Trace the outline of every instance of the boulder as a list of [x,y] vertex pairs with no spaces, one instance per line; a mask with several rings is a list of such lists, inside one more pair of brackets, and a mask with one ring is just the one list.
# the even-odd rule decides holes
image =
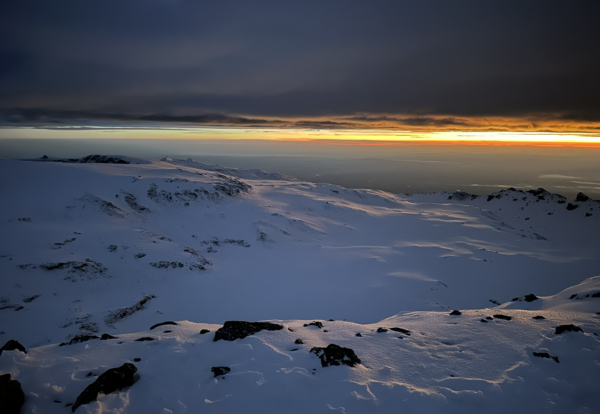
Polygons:
[[554,332],[556,335],[561,334],[565,332],[582,332],[583,334],[583,330],[579,327],[575,325],[571,324],[567,324],[569,325],[561,325],[555,328],[555,332]]
[[25,395],[22,389],[19,381],[11,379],[11,374],[0,375],[0,406],[3,414],[20,414],[21,408],[25,401]]
[[458,316],[463,314],[458,310],[454,310],[448,315],[451,315]]
[[159,323],[158,323],[150,327],[150,330],[152,330],[160,326],[167,325],[177,325],[177,323],[172,321],[167,321]]
[[508,316],[500,314],[495,314],[497,315],[493,315],[494,318],[504,320],[510,321],[513,318],[510,316]]
[[5,351],[17,350],[21,352],[26,353],[24,346],[17,341],[15,340],[10,340],[4,344],[0,350],[0,356],[4,350]]
[[232,370],[228,367],[221,366],[219,367],[212,367],[210,371],[214,373],[214,377],[223,376],[230,372]]
[[323,328],[323,324],[321,322],[315,321],[314,322],[302,325],[305,327],[311,326],[315,326],[321,329]]
[[338,366],[342,364],[352,367],[362,362],[356,355],[352,349],[341,347],[335,344],[329,344],[326,348],[318,347],[313,347],[310,351],[310,353],[314,353],[320,358],[322,367],[326,367],[332,365]]
[[219,340],[233,341],[237,339],[242,339],[248,336],[261,331],[262,330],[274,331],[283,329],[282,325],[266,322],[256,322],[234,321],[226,321],[223,326],[216,331],[213,341],[215,342]]
[[79,395],[75,403],[72,407],[72,413],[80,406],[95,401],[97,398],[99,393],[106,395],[134,384],[134,375],[138,368],[134,364],[128,363],[124,363],[121,367],[109,369],[102,374]]

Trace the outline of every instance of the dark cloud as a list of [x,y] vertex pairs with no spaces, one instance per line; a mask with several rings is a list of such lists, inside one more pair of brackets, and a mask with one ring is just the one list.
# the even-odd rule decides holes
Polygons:
[[[596,53],[600,42],[600,1],[575,2],[530,0],[494,2],[441,0],[422,2],[404,0],[371,2],[348,0],[288,2],[266,1],[239,1],[205,2],[181,0],[115,0],[9,1],[0,4],[0,108],[45,108],[37,116],[70,120],[78,110],[87,119],[110,119],[253,125],[269,124],[276,118],[344,117],[357,122],[397,122],[406,126],[462,127],[469,117],[536,117],[577,122],[600,121],[600,53]],[[320,123],[321,127],[341,127],[344,121],[337,125]]]

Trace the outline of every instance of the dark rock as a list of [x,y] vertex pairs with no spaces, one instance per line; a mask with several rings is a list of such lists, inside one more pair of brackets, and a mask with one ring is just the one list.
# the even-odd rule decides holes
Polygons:
[[3,351],[8,351],[17,350],[21,352],[26,353],[26,351],[23,345],[21,344],[16,340],[8,340],[0,349],[0,355],[1,355]]
[[333,319],[329,319],[329,321],[335,321]]
[[568,203],[567,207],[565,208],[570,211],[575,209],[578,208],[579,205],[577,204]]
[[463,314],[458,310],[454,310],[450,313],[450,315],[454,315],[458,316]]
[[32,302],[34,300],[39,297],[41,296],[38,294],[36,295],[34,295],[25,299],[23,299],[23,302],[28,303]]
[[26,222],[31,223],[32,221],[33,220],[29,217],[20,217],[22,218],[18,218],[18,221],[22,222]]
[[166,330],[162,333],[170,333],[173,331],[169,330]]
[[516,297],[511,300],[513,301],[520,301],[531,302],[539,299],[536,295],[532,294],[527,294],[527,295],[520,297]]
[[581,192],[579,192],[576,197],[575,200],[577,202],[584,202],[590,200],[590,197],[589,197]]
[[289,326],[287,329],[289,330],[287,331],[294,332],[293,329],[292,330]]
[[394,327],[389,329],[396,332],[402,333],[408,336],[412,335],[410,334],[412,333],[408,330],[401,328]]
[[79,395],[75,403],[72,407],[72,413],[80,406],[95,401],[97,398],[99,393],[106,395],[134,384],[134,375],[137,370],[136,366],[130,363],[124,363],[121,367],[109,369],[102,374]]
[[494,196],[493,195],[489,195],[488,194],[487,199],[488,202],[492,200],[493,198],[494,200]]
[[101,335],[100,339],[102,340],[117,339],[117,337],[115,337],[109,334],[105,333]]
[[573,294],[568,298],[571,299],[575,299],[573,298],[577,297],[577,294]]
[[141,360],[141,358],[134,358],[134,362],[140,362]]
[[298,348],[294,348],[290,350],[290,352],[294,351],[298,351]]
[[274,331],[283,329],[282,325],[266,322],[256,322],[234,321],[226,321],[222,327],[216,331],[213,341],[215,342],[222,339],[229,341],[233,341],[236,339],[242,339],[248,336],[261,331],[262,330]]
[[116,245],[110,245],[107,247],[109,252],[113,252],[117,250],[118,246]]
[[142,337],[135,340],[136,341],[142,342],[147,341],[154,341],[155,339],[151,337]]
[[172,261],[162,261],[158,262],[151,262],[150,265],[156,268],[162,269],[173,268],[173,269],[178,268],[183,268],[184,264],[182,262]]
[[586,212],[585,217],[589,217],[593,215],[592,213]]
[[0,375],[0,406],[2,414],[20,414],[21,408],[25,401],[25,395],[19,381],[11,379],[11,374]]
[[547,319],[543,316],[539,315],[532,317],[532,319],[537,320],[542,320]]
[[549,358],[555,360],[555,362],[559,363],[559,360],[557,356],[552,356],[550,355],[546,352],[533,352],[533,356],[538,357],[545,358]]
[[99,339],[99,337],[95,335],[91,335],[79,334],[81,335],[77,335],[74,337],[68,342],[64,342],[59,345],[60,346],[71,345],[88,341],[94,339]]
[[338,346],[339,345],[331,344],[325,348],[319,347],[313,347],[310,351],[310,353],[315,353],[321,360],[322,367],[326,367],[332,365],[338,366],[342,364],[352,367],[362,362],[356,355],[352,349]]
[[494,318],[504,320],[510,321],[513,318],[510,316],[508,316],[500,314],[495,314],[497,315],[493,315]]
[[583,330],[579,327],[575,325],[571,324],[567,325],[561,325],[555,328],[555,332],[554,332],[556,335],[561,334],[564,332],[583,332]]
[[90,377],[94,375],[93,372],[88,372],[88,375],[87,373],[86,377]]
[[315,326],[321,329],[323,328],[323,324],[320,322],[317,321],[310,323],[302,325],[305,327],[311,326]]
[[228,367],[221,366],[219,367],[212,367],[210,371],[214,373],[214,377],[223,376],[230,372],[232,370]]
[[362,337],[362,334],[360,333],[356,333],[355,336],[358,337]]
[[165,325],[179,325],[175,322],[171,321],[166,321],[164,322],[158,323],[150,327],[150,330],[152,330],[156,328],[157,327]]
[[119,157],[113,157],[101,155],[88,155],[77,160],[74,162],[83,163],[96,163],[117,164],[129,164],[129,162]]
[[296,339],[294,343],[297,344],[304,344],[302,340],[303,339]]
[[484,318],[488,320],[493,320],[493,318],[488,316],[489,317]]
[[133,256],[137,259],[139,259],[144,257],[147,255],[144,253],[138,253]]
[[119,309],[110,313],[105,320],[106,326],[111,326],[115,323],[127,317],[140,310],[145,309],[145,304],[150,300],[156,297],[155,295],[146,295],[140,299],[140,300],[130,307],[122,308]]
[[388,329],[380,327],[377,330],[378,333],[383,333],[388,331]]
[[489,322],[485,319],[480,319],[480,322],[488,323]]
[[600,292],[597,292],[591,295],[592,298],[596,298],[600,297]]
[[211,331],[206,329],[202,329],[200,332],[200,334],[205,334],[211,332]]

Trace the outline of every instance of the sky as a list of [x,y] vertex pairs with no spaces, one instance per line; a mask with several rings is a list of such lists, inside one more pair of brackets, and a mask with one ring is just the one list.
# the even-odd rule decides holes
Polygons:
[[600,30],[598,1],[403,1],[291,1],[93,0],[7,0],[0,2],[0,125],[6,128],[30,127],[43,128],[144,125],[218,126],[258,130],[380,131],[405,133],[488,132],[567,133],[587,139],[600,137]]

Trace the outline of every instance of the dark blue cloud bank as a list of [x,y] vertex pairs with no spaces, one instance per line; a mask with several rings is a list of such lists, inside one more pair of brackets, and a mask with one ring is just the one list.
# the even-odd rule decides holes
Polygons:
[[468,118],[499,117],[577,122],[600,122],[600,54],[597,49],[600,43],[600,1],[375,1],[290,1],[92,0],[81,1],[9,0],[0,4],[0,113],[5,123],[48,122],[81,119],[110,119],[128,121],[215,123],[247,126],[283,123],[295,126],[291,118],[332,117],[342,126],[345,121],[369,123],[398,115],[405,125],[428,125],[434,127],[460,127]]

